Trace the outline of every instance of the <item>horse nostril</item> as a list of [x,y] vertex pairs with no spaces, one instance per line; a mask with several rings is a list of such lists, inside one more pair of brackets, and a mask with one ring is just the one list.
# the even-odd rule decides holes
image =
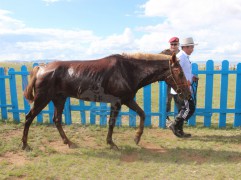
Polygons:
[[183,100],[184,98],[185,97],[181,94],[178,94],[179,99]]

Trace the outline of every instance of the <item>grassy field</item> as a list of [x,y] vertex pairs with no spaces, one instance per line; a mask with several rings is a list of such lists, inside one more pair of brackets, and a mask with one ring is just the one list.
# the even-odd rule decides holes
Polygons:
[[20,145],[23,125],[11,123],[1,122],[0,137],[1,135],[0,148],[0,179],[118,179],[221,179],[240,179],[241,173],[241,130],[229,128],[223,129],[195,127],[185,127],[185,130],[193,134],[193,137],[188,139],[180,139],[175,137],[170,130],[155,128],[146,128],[139,146],[135,145],[133,138],[135,133],[135,129],[126,127],[116,128],[113,136],[114,140],[121,150],[118,151],[109,149],[106,143],[107,128],[96,126],[83,126],[78,124],[74,124],[69,126],[64,126],[64,129],[70,139],[80,147],[73,149],[69,149],[62,141],[55,127],[47,124],[31,126],[29,137],[29,145],[34,149],[29,152],[22,151]]
[[[193,134],[191,139],[180,139],[175,137],[169,129],[161,129],[154,125],[150,128],[145,128],[140,144],[137,146],[133,140],[135,133],[135,128],[130,128],[126,126],[114,129],[113,140],[120,147],[119,151],[109,149],[106,143],[107,127],[81,125],[78,120],[73,124],[69,126],[64,126],[64,130],[69,138],[79,146],[75,149],[70,149],[63,143],[55,126],[49,124],[47,119],[44,124],[39,125],[34,122],[30,129],[28,143],[34,149],[29,152],[21,150],[21,140],[23,128],[24,116],[21,116],[21,124],[15,124],[11,118],[6,121],[0,120],[0,179],[55,179],[59,180],[66,179],[219,179],[240,179],[241,175],[241,128],[232,128],[233,116],[228,114],[226,129],[217,129],[218,115],[212,115],[212,128],[203,128],[203,121],[202,117],[197,118],[197,127],[189,127],[185,125],[184,130]],[[200,76],[198,95],[198,107],[204,107],[204,96],[205,76]],[[229,101],[228,107],[233,108],[234,96],[233,85],[235,77],[230,75]],[[215,83],[213,108],[219,106],[219,93],[220,83]],[[153,96],[152,109],[157,112],[157,106],[158,96]],[[1,63],[0,66],[19,68],[19,64],[11,64]],[[220,76],[216,74],[214,81],[219,82]],[[153,91],[154,95],[158,84],[154,84]],[[137,97],[141,96],[143,92],[139,91]],[[23,97],[19,97],[21,102]],[[30,67],[31,63],[26,65]],[[141,99],[139,104],[142,104]]]

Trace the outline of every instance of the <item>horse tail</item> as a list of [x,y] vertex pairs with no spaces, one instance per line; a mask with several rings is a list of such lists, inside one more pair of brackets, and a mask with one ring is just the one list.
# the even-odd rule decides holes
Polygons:
[[38,70],[39,70],[39,66],[35,66],[37,67],[34,67],[30,74],[30,80],[25,90],[24,91],[24,97],[30,102],[28,103],[32,103],[34,101],[34,97],[33,93],[34,87],[37,77],[36,78],[37,74]]

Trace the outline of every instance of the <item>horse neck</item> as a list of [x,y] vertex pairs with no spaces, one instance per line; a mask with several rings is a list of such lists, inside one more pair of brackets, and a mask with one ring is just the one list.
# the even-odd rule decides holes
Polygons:
[[139,60],[136,64],[137,64],[137,68],[133,69],[133,74],[134,72],[137,76],[138,80],[138,89],[149,84],[153,83],[157,81],[163,81],[165,78],[167,70],[168,72],[169,70],[169,61],[167,60],[158,60],[154,61],[149,60],[147,61],[143,60]]

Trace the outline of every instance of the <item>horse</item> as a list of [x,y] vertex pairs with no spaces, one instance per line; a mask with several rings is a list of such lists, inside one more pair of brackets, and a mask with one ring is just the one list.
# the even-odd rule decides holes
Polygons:
[[53,120],[59,132],[64,144],[67,144],[71,148],[77,147],[76,144],[70,141],[63,130],[61,123],[63,109],[67,97],[71,97],[88,101],[103,102],[110,103],[110,115],[108,123],[108,132],[106,141],[110,148],[118,149],[118,146],[113,142],[112,137],[114,127],[120,109],[123,104],[137,113],[140,117],[140,123],[135,135],[134,142],[138,145],[144,130],[145,113],[136,102],[134,98],[139,89],[147,85],[157,81],[164,81],[172,87],[178,94],[181,99],[188,99],[192,96],[183,71],[175,54],[171,56],[167,55],[155,54],[136,53],[132,54],[115,54],[100,59],[80,61],[56,61],[43,65],[34,67],[30,73],[30,80],[24,92],[24,96],[30,103],[34,102],[29,112],[26,114],[22,139],[22,150],[32,150],[27,142],[29,128],[33,120],[51,100],[54,105],[54,111]]

